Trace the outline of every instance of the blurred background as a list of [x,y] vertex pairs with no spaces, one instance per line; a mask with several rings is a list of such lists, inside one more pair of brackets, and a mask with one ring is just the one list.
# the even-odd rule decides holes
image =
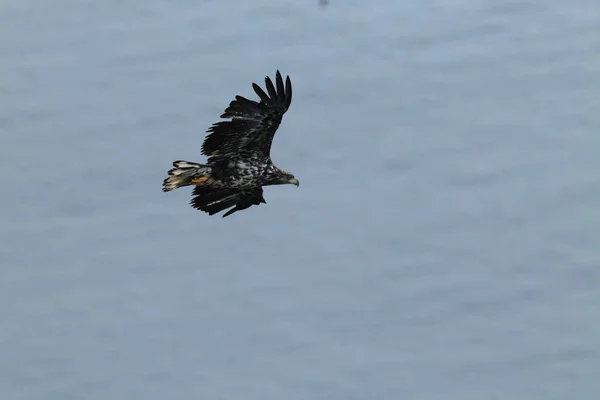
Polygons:
[[[477,0],[331,0],[326,7],[313,0],[52,1],[4,0],[0,1],[0,394],[3,399],[134,399],[273,400],[290,399],[596,399],[599,392],[600,344],[600,114],[600,24],[597,1]],[[277,165],[295,174],[301,185],[265,188],[267,203],[227,217],[211,217],[188,207],[191,189],[161,193],[161,184],[174,159],[204,161],[199,150],[206,131],[237,93],[255,99],[250,82],[262,83],[278,69],[292,77],[294,100],[273,143],[272,156]]]

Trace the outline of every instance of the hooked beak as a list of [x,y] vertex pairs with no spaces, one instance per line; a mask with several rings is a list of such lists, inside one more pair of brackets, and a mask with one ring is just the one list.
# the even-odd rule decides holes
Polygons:
[[293,184],[297,186],[298,188],[299,184],[299,181],[295,178],[293,178],[288,181],[291,184]]

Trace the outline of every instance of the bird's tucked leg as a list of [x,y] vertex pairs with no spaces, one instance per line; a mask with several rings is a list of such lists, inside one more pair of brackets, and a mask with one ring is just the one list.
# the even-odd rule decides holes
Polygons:
[[214,181],[214,179],[209,176],[198,176],[200,177],[196,177],[192,178],[192,184],[198,186],[210,186]]

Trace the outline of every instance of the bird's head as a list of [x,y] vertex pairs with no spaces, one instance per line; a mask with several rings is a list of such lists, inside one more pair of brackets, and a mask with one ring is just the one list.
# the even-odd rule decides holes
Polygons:
[[294,175],[286,171],[282,170],[279,172],[281,172],[279,176],[279,183],[282,184],[292,184],[297,186],[298,187],[299,186],[299,182],[294,176]]

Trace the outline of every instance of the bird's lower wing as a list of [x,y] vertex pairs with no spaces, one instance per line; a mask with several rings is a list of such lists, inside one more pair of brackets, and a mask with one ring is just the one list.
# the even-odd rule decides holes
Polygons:
[[238,190],[228,189],[222,190],[205,187],[196,186],[193,192],[193,196],[190,205],[194,208],[198,209],[212,215],[231,207],[235,207],[224,213],[223,218],[234,213],[234,212],[246,209],[253,205],[258,205],[261,203],[266,203],[263,196],[263,189],[259,187],[254,189],[246,190]]

